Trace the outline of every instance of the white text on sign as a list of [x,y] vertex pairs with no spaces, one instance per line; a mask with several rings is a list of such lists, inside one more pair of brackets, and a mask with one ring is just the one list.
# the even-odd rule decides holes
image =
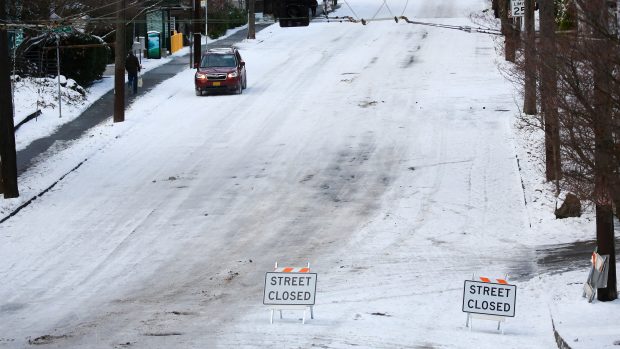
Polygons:
[[515,313],[516,289],[516,285],[500,284],[474,281],[470,280],[465,281],[463,300],[463,312],[479,314],[494,315],[508,317],[514,317]]
[[266,305],[314,305],[315,300],[317,273],[301,273],[279,272],[267,272],[265,279],[265,286],[263,303]]

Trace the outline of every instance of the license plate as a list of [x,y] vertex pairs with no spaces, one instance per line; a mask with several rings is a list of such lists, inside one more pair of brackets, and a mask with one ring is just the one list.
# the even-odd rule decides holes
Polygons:
[[212,86],[220,86],[221,83],[219,82],[214,82],[213,81]]

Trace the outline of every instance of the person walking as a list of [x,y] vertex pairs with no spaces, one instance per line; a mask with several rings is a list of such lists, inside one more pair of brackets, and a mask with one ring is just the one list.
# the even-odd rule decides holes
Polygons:
[[310,5],[312,16],[313,17],[317,16],[316,15],[316,12],[318,4],[318,1],[316,0],[312,0],[310,1]]
[[132,51],[130,51],[125,61],[125,67],[127,71],[128,75],[128,83],[132,90],[133,94],[137,94],[138,82],[138,72],[142,69],[138,59]]

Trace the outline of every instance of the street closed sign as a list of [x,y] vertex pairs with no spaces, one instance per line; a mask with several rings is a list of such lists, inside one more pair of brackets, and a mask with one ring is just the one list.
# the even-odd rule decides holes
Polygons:
[[303,273],[281,272],[267,272],[265,278],[264,298],[263,303],[266,305],[315,305],[315,298],[317,277],[317,273]]
[[508,317],[515,317],[516,285],[504,284],[466,280],[464,285],[463,308],[463,312]]

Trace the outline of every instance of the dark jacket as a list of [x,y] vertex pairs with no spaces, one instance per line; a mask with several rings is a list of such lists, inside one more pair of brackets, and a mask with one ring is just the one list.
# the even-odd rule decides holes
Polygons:
[[134,75],[136,75],[140,69],[141,68],[138,59],[135,55],[131,54],[129,54],[126,59],[125,63],[125,67],[128,73]]

